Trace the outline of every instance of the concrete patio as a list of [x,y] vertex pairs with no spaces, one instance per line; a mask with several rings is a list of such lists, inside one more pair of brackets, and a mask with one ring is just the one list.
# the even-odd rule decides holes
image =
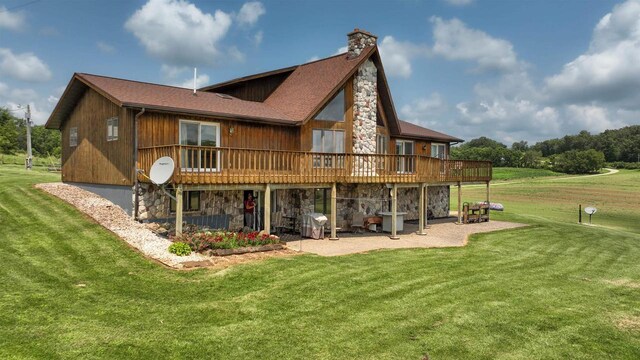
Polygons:
[[400,240],[391,240],[388,233],[373,233],[365,232],[361,234],[345,233],[338,233],[340,239],[336,241],[328,240],[328,237],[318,240],[305,238],[297,240],[291,240],[287,242],[287,248],[294,250],[325,256],[336,256],[360,253],[381,249],[421,248],[461,247],[466,245],[468,237],[473,234],[527,226],[525,224],[497,221],[460,225],[455,224],[456,218],[448,218],[430,221],[427,235],[416,235],[418,225],[408,222],[404,223],[404,232],[399,234]]

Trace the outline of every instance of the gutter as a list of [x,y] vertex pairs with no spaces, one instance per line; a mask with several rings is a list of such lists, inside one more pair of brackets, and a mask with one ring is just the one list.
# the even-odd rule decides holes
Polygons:
[[135,178],[134,195],[134,212],[133,216],[136,221],[139,221],[138,217],[139,211],[139,187],[138,174],[139,170],[137,166],[138,156],[138,120],[141,115],[145,113],[146,109],[144,107],[134,116],[134,152],[133,156],[134,160],[134,174]]

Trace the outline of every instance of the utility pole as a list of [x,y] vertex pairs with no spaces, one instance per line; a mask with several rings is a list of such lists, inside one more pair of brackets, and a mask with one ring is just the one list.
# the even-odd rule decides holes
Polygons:
[[27,109],[25,114],[26,120],[26,132],[27,140],[26,138],[27,148],[27,157],[25,163],[26,168],[27,170],[31,170],[32,166],[32,156],[31,133],[31,116],[30,105],[27,105]]

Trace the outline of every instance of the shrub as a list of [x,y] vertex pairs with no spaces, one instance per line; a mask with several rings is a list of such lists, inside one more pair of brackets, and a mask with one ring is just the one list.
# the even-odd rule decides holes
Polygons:
[[192,248],[187,244],[183,242],[173,242],[169,247],[169,252],[175,254],[179,256],[185,256],[189,255],[192,251]]
[[258,232],[241,233],[222,231],[201,231],[193,233],[186,233],[174,239],[178,241],[187,244],[192,251],[201,252],[210,249],[230,249],[235,248],[279,243],[279,239],[277,236],[265,234],[260,235]]
[[604,154],[602,152],[591,149],[584,151],[571,150],[555,156],[552,159],[554,171],[575,174],[596,173],[604,166],[605,160]]

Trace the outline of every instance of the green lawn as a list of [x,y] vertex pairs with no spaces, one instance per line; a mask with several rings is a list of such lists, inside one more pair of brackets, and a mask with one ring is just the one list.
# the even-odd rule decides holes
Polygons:
[[531,178],[558,176],[566,175],[567,174],[560,173],[545,169],[518,168],[504,167],[493,167],[493,180],[509,180]]
[[[538,211],[544,203],[529,201],[530,192],[512,196],[511,185],[495,186],[493,191],[496,202],[504,194],[508,211],[497,217],[529,222],[531,227],[473,237],[466,248],[379,251],[368,254],[329,258],[308,255],[268,260],[222,270],[172,271],[143,258],[110,233],[90,221],[69,206],[30,187],[33,183],[56,180],[57,176],[38,171],[27,173],[17,167],[0,167],[0,358],[105,358],[328,359],[422,359],[427,353],[430,359],[560,359],[640,358],[640,238],[636,229],[606,218],[606,210],[599,219],[618,230],[581,226],[561,219],[552,212]],[[577,180],[566,186],[607,188],[637,200],[640,172]],[[464,188],[465,194],[474,197],[480,188]],[[528,189],[551,186],[544,183],[533,183]],[[627,216],[638,218],[637,209]]]

